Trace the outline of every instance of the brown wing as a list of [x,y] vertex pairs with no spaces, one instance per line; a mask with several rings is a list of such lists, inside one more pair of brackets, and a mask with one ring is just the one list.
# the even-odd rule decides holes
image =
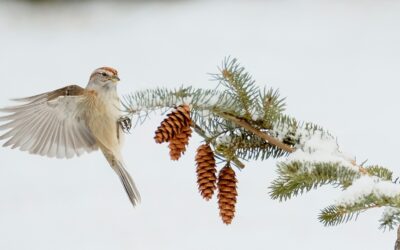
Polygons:
[[6,123],[0,126],[0,130],[9,130],[0,136],[0,140],[9,139],[3,146],[8,146],[32,153],[51,157],[64,158],[70,158],[75,155],[79,155],[86,151],[87,153],[97,149],[96,142],[81,116],[83,94],[86,90],[76,85],[71,85],[53,91],[29,97],[19,99],[15,99],[15,101],[23,102],[23,104],[2,109],[0,111],[10,113],[9,115],[0,117],[0,122],[5,121]]

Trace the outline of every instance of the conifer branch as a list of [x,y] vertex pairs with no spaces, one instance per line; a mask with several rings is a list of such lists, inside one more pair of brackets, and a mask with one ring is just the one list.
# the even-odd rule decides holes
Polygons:
[[252,78],[238,62],[236,58],[230,59],[228,56],[224,61],[220,69],[220,73],[213,75],[216,80],[222,85],[227,88],[225,93],[232,99],[241,104],[242,110],[239,114],[247,119],[252,119],[254,112],[258,111],[260,107],[257,96],[258,96],[260,92],[258,86],[255,85],[255,82]]
[[222,113],[221,116],[235,123],[239,126],[244,128],[248,130],[261,138],[262,138],[272,145],[273,145],[289,153],[294,152],[295,149],[286,144],[271,136],[255,128],[245,120],[241,118],[239,118],[227,113]]
[[379,221],[380,223],[380,228],[384,230],[389,229],[389,230],[393,230],[396,226],[400,224],[400,209],[398,208],[389,207],[385,209],[381,218]]
[[330,184],[336,187],[340,187],[343,189],[351,185],[354,178],[359,177],[359,173],[353,169],[343,166],[338,163],[308,163],[295,161],[290,163],[280,162],[278,164],[278,178],[272,182],[270,194],[272,199],[285,200],[325,185]]
[[[369,194],[364,196],[356,202],[352,203],[345,204],[339,205],[332,205],[322,210],[319,216],[319,220],[326,226],[334,226],[344,222],[347,222],[355,217],[356,218],[360,213],[372,208],[389,207],[400,208],[400,195],[394,197],[383,195],[377,195],[373,193]],[[381,219],[381,227],[389,227],[389,229],[393,229],[393,224],[397,219],[396,223],[398,223],[398,215],[399,217],[398,211],[390,217],[389,216]]]
[[[213,155],[223,163],[230,162],[241,170],[245,167],[243,161],[288,157],[277,164],[277,177],[270,186],[270,196],[274,199],[283,201],[305,193],[325,185],[331,185],[342,190],[343,194],[347,194],[363,181],[367,181],[369,192],[364,193],[351,202],[339,202],[322,210],[319,219],[324,225],[337,225],[355,218],[361,213],[371,208],[382,207],[386,209],[380,221],[382,229],[391,229],[400,224],[400,187],[397,187],[390,170],[379,166],[372,166],[366,167],[355,162],[354,157],[347,156],[340,150],[336,139],[321,127],[309,122],[303,123],[290,116],[283,114],[285,107],[285,98],[281,98],[277,90],[265,88],[261,90],[249,74],[239,64],[236,59],[227,58],[222,64],[218,73],[213,75],[218,82],[217,87],[212,89],[199,89],[191,87],[182,87],[175,89],[160,88],[138,91],[126,97],[123,102],[123,107],[127,115],[137,119],[136,124],[144,122],[152,112],[170,110],[184,104],[190,106],[191,127],[204,141],[212,150]],[[386,194],[380,185],[387,187],[392,193]],[[201,172],[202,181],[208,181],[205,176],[210,174]]]

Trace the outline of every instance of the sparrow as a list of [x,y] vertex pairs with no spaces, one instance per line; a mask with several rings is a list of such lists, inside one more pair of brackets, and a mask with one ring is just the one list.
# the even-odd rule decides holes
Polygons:
[[120,102],[117,92],[117,84],[120,80],[117,70],[110,67],[102,67],[95,70],[91,75],[86,88],[75,85],[71,85],[52,91],[25,98],[13,99],[21,104],[14,106],[0,109],[1,112],[5,112],[10,114],[0,117],[0,122],[7,122],[0,126],[0,131],[5,130],[7,131],[0,135],[0,140],[6,140],[4,147],[18,148],[23,151],[43,156],[61,158],[71,158],[75,156],[79,156],[85,152],[91,152],[100,149],[111,167],[119,177],[133,206],[137,205],[140,201],[140,195],[134,181],[127,171],[122,159],[121,150],[123,135],[122,130],[126,129],[120,125],[121,112]]

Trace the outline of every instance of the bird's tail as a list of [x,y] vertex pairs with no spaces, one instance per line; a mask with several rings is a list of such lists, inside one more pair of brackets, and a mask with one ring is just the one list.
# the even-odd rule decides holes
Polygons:
[[139,203],[140,203],[141,198],[138,190],[135,184],[135,183],[130,175],[124,167],[122,162],[120,161],[116,161],[116,164],[112,167],[119,177],[132,204],[134,206],[135,206]]
[[133,206],[135,206],[139,203],[140,203],[141,198],[138,190],[132,178],[127,171],[124,166],[124,165],[120,159],[117,159],[114,154],[103,148],[102,148],[104,154],[110,165],[117,174],[119,177],[131,202]]

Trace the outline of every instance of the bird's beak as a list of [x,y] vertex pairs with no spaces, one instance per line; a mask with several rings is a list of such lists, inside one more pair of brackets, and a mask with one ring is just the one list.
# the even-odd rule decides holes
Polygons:
[[112,78],[112,80],[115,84],[116,83],[120,81],[120,78],[117,76],[115,74]]

